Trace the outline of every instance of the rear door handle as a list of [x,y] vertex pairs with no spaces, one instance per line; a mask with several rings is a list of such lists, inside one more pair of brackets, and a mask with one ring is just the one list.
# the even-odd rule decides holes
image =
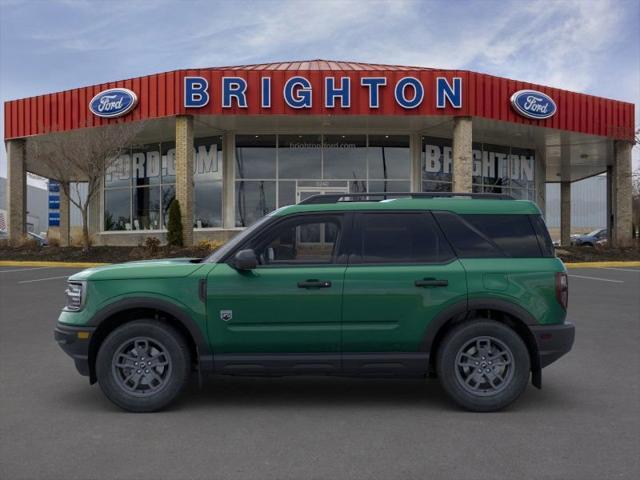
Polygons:
[[312,279],[314,280],[310,280],[302,281],[298,282],[298,288],[304,288],[308,289],[313,288],[327,288],[331,287],[331,282],[329,281],[323,281]]
[[423,278],[425,279],[415,281],[415,287],[444,287],[448,286],[448,280],[437,279],[431,278]]

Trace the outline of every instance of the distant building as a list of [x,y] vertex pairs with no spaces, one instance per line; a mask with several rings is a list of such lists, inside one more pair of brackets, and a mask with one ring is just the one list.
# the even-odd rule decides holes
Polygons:
[[[27,230],[36,233],[46,232],[48,227],[48,192],[44,189],[31,185],[27,185]],[[7,219],[6,208],[7,194],[6,190],[7,186],[7,179],[0,176],[0,214],[3,218],[0,222],[6,225]]]

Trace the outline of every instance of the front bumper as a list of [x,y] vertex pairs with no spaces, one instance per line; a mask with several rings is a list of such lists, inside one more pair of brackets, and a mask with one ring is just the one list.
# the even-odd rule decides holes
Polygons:
[[544,368],[558,359],[570,351],[573,345],[575,336],[575,326],[571,323],[565,323],[560,325],[550,325],[532,326],[531,330],[535,338],[537,344],[540,364],[540,368]]
[[89,346],[91,337],[96,329],[92,327],[76,327],[58,323],[54,331],[54,337],[56,341],[60,346],[64,352],[68,354],[74,361],[76,368],[81,375],[86,376],[90,376],[89,359]]

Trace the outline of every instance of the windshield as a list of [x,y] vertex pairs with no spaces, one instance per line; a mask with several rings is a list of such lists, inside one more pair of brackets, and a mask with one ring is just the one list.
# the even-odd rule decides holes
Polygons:
[[587,234],[587,236],[596,236],[600,233],[602,229],[598,229],[596,230],[595,230]]
[[234,237],[221,247],[215,251],[208,257],[201,261],[204,263],[216,263],[225,256],[250,235],[264,224],[271,219],[272,214],[263,217],[251,225]]

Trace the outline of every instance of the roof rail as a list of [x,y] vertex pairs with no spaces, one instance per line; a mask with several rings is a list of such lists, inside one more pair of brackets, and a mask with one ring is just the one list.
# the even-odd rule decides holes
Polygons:
[[327,194],[320,194],[309,197],[298,203],[301,204],[326,204],[342,202],[367,201],[376,201],[385,200],[391,198],[445,198],[464,197],[474,199],[513,200],[515,199],[510,195],[494,193],[471,193],[449,192],[419,192],[415,193],[407,192],[361,192],[361,193]]

